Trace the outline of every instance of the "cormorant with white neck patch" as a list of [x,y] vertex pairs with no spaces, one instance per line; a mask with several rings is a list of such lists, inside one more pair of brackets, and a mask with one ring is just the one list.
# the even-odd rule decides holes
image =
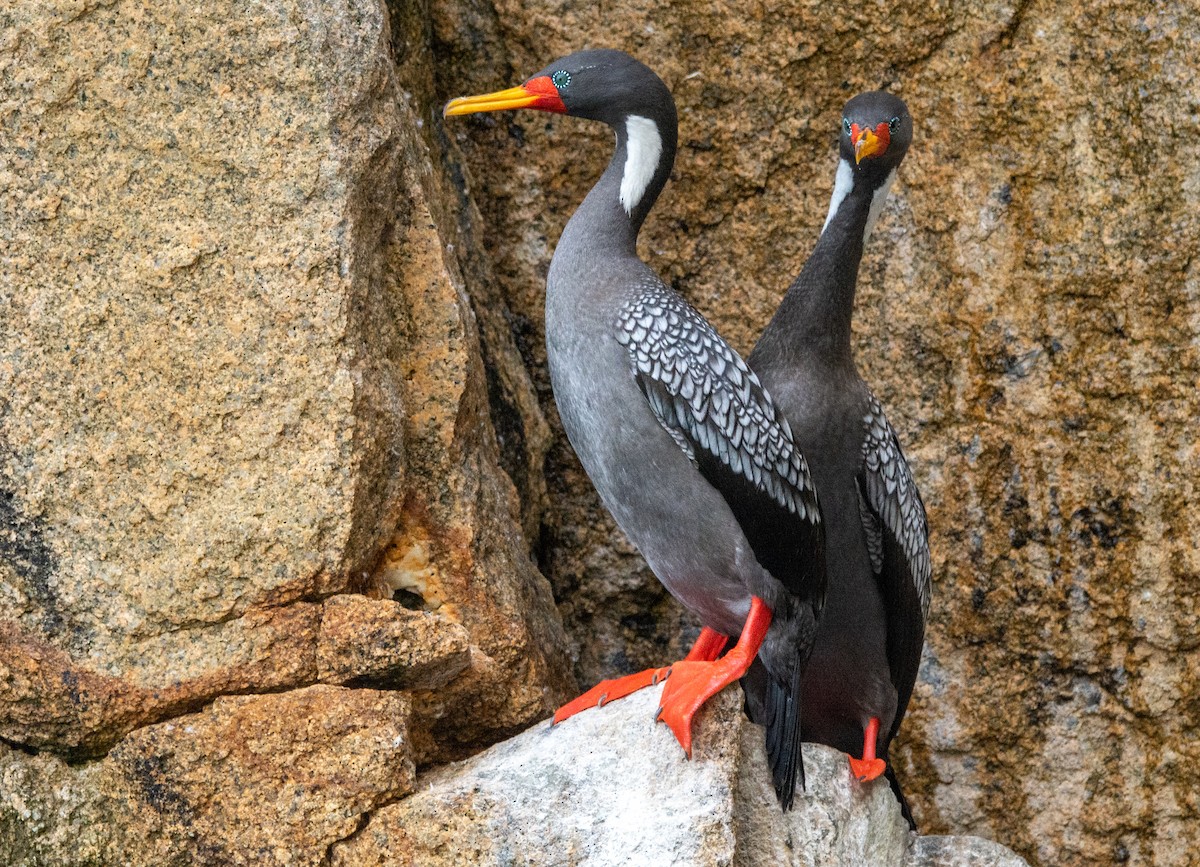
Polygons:
[[853,773],[864,781],[886,773],[910,823],[913,819],[886,756],[903,718],[917,676],[930,600],[931,570],[926,514],[907,462],[881,406],[859,374],[851,347],[851,321],[862,252],[912,138],[913,122],[904,101],[885,92],[859,94],[846,104],[841,122],[839,165],[827,220],[813,252],[748,359],[781,408],[811,466],[825,519],[828,578],[827,600],[803,686],[803,739],[833,746],[850,754]]
[[[687,659],[672,666],[605,682],[558,711],[556,721],[667,677],[660,713],[690,755],[692,716],[706,699],[744,674],[756,659],[764,676],[755,680],[753,705],[767,730],[767,745],[777,794],[786,809],[803,774],[800,746],[800,683],[825,593],[822,517],[805,459],[796,448],[788,426],[754,373],[703,317],[638,258],[634,247],[641,225],[668,178],[677,148],[675,101],[657,75],[624,52],[592,49],[557,60],[516,88],[449,102],[446,116],[527,107],[602,121],[616,131],[616,150],[610,164],[569,221],[555,251],[548,275],[545,328],[551,381],[564,429],[603,501],[662,582],[705,626]],[[728,637],[736,637],[736,645],[722,656]]]

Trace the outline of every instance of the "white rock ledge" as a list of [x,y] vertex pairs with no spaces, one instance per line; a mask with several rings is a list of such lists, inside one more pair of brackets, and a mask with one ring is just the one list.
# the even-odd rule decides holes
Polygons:
[[761,729],[749,723],[741,711],[741,690],[732,687],[713,700],[696,721],[694,759],[688,762],[667,727],[654,722],[661,686],[581,714],[553,728],[545,722],[465,762],[439,768],[418,779],[415,795],[376,812],[361,833],[334,848],[334,865],[506,865],[586,865],[590,867],[788,867],[792,865],[908,867],[1025,867],[1026,862],[1001,845],[974,837],[918,837],[910,832],[884,779],[862,786],[851,778],[844,756],[828,747],[804,745],[807,786],[788,815],[780,812],[769,778]]

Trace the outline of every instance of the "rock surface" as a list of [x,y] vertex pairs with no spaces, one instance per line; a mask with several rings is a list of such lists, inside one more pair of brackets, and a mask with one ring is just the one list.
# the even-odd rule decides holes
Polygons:
[[[770,8],[718,2],[567,4],[533,0],[436,0],[194,4],[91,0],[17,0],[0,9],[0,768],[0,862],[18,864],[321,862],[337,839],[388,826],[420,767],[463,757],[542,718],[580,682],[667,661],[695,632],[602,511],[555,425],[539,326],[545,270],[563,223],[607,158],[608,132],[574,120],[507,113],[442,125],[445,98],[510,85],[551,58],[591,43],[625,46],[661,71],[680,103],[682,145],[674,179],[647,225],[643,253],[742,349],[748,349],[814,240],[829,198],[838,107],[856,90],[884,85],[902,93],[917,118],[917,139],[865,261],[856,328],[861,362],[901,432],[931,513],[937,582],[926,659],[896,759],[923,832],[992,836],[1039,865],[1186,864],[1200,848],[1200,561],[1196,479],[1200,477],[1200,183],[1196,180],[1200,13],[1188,3],[983,2]],[[960,863],[932,836],[912,850],[939,864]]]
[[0,745],[0,851],[10,865],[71,864],[318,864],[332,843],[353,833],[367,810],[412,791],[414,771],[406,727],[410,703],[401,693],[318,686],[267,696],[221,697],[203,711],[138,729],[98,762],[72,767],[49,755],[28,756]]
[[688,762],[667,727],[654,722],[661,686],[577,716],[552,729],[546,722],[461,764],[446,766],[418,779],[414,795],[379,810],[353,839],[333,847],[334,867],[544,864],[644,867],[663,865],[762,867],[871,864],[880,867],[932,867],[955,864],[979,867],[1020,867],[1026,863],[1003,847],[974,838],[919,838],[911,833],[885,780],[862,786],[852,780],[844,756],[826,747],[806,745],[807,791],[798,795],[793,811],[782,815],[771,785],[762,729],[749,723],[742,712],[740,689],[726,690],[699,717],[693,759]]
[[[902,437],[931,516],[935,588],[925,662],[895,758],[923,832],[992,836],[1042,865],[1189,864],[1200,844],[1200,616],[1200,258],[1200,140],[1189,133],[1200,110],[1200,13],[1192,3],[1085,2],[814,4],[767,8],[727,2],[567,4],[545,0],[437,0],[432,7],[441,99],[513,84],[555,57],[592,44],[627,48],[662,74],[680,104],[681,144],[674,175],[643,231],[642,255],[746,352],[815,242],[832,189],[838,110],[856,91],[884,86],[906,98],[916,121],[915,140],[864,261],[855,327],[859,362]],[[514,113],[446,123],[468,159],[468,182],[511,307],[526,330],[532,372],[553,421],[540,332],[545,267],[562,226],[610,155],[609,131],[587,121]],[[582,683],[664,662],[694,634],[607,519],[560,436],[549,455],[550,496],[540,560],[561,602]]]
[[385,8],[375,2],[196,5],[19,1],[0,10],[0,545],[0,859],[4,864],[319,862],[331,841],[354,831],[365,812],[408,791],[415,765],[492,741],[541,717],[573,690],[559,614],[528,552],[520,502],[504,468],[488,408],[489,380],[504,381],[531,455],[544,446],[545,424],[509,333],[493,329],[486,359],[462,272],[484,273],[479,246],[459,231],[455,195],[443,193],[422,123],[408,105]]

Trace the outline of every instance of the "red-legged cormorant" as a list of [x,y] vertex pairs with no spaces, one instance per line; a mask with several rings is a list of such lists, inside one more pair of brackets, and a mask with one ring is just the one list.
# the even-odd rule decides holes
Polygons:
[[841,122],[840,159],[829,214],[816,246],[748,359],[791,426],[795,439],[806,457],[820,497],[825,526],[828,578],[827,599],[802,687],[803,739],[826,744],[850,754],[853,773],[865,781],[886,772],[910,822],[913,818],[887,761],[889,745],[899,729],[917,676],[930,600],[931,566],[925,510],[907,462],[882,407],[858,373],[851,346],[851,324],[858,270],[865,244],[912,138],[913,121],[903,101],[887,92],[860,93],[846,104]]
[[[677,151],[677,111],[667,87],[651,70],[622,51],[589,49],[556,61],[515,88],[449,102],[445,116],[527,107],[601,121],[616,132],[616,149],[610,164],[566,225],[550,265],[545,306],[547,353],[554,395],[565,432],[607,508],[668,590],[705,625],[688,658],[669,667],[603,683],[558,711],[556,721],[666,677],[660,715],[690,755],[692,716],[707,698],[744,674],[755,659],[762,676],[747,684],[756,720],[767,726],[767,745],[777,794],[786,809],[803,774],[800,746],[800,683],[825,593],[823,522],[808,468],[777,408],[753,371],[696,310],[639,259],[634,248],[640,227],[667,180]],[[736,645],[722,656],[728,637],[736,637]]]

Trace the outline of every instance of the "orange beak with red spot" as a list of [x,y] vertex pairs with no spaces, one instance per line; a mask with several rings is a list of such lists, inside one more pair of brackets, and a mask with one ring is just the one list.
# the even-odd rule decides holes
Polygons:
[[566,113],[567,109],[560,96],[557,89],[549,76],[541,76],[529,80],[523,85],[491,93],[453,99],[444,107],[443,117],[465,115],[474,113],[527,108],[558,113]]
[[873,130],[856,124],[851,124],[851,142],[854,148],[856,164],[861,164],[862,160],[884,154],[890,143],[890,131],[889,124],[885,122],[877,125]]

